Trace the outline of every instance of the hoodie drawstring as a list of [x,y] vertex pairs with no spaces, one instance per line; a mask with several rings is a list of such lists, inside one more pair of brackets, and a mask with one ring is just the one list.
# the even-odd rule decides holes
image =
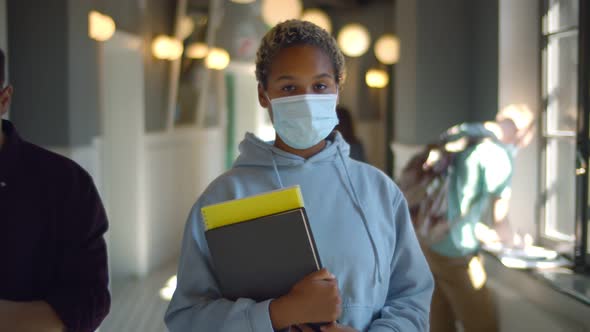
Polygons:
[[273,164],[274,171],[280,187],[282,189],[284,188],[281,177],[280,178],[280,173],[279,173],[276,161],[274,157],[274,153],[271,149],[271,157]]
[[[349,172],[348,167],[342,154],[340,147],[337,147],[338,153],[341,161],[343,165],[344,170],[349,183],[350,189],[356,205],[360,213],[363,224],[369,238],[373,253],[374,257],[375,263],[373,274],[373,281],[375,282],[382,283],[381,269],[379,257],[376,244],[374,239],[370,231],[367,218],[363,208],[357,194],[354,186]],[[274,155],[274,153],[271,149],[271,157],[275,174],[280,187],[280,188],[284,188],[282,181]]]
[[[378,253],[375,241],[370,231],[367,218],[357,194],[355,189],[346,163],[341,151],[340,147],[338,147],[338,153],[342,162],[351,190],[354,199],[361,216],[362,221],[370,241],[375,261],[374,273],[373,277],[378,283],[382,283],[381,270],[380,262]],[[375,274],[378,276],[375,278]]]

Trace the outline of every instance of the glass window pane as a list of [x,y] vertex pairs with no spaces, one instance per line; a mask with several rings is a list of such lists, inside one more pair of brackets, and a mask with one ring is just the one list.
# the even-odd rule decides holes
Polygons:
[[176,23],[177,27],[176,35],[183,41],[184,48],[177,75],[178,83],[176,99],[176,106],[174,112],[174,122],[175,126],[195,125],[197,120],[196,118],[201,98],[200,94],[203,93],[205,80],[204,78],[206,70],[203,60],[207,54],[208,50],[205,40],[208,27],[207,12],[188,5],[187,10],[187,15],[182,19]]
[[[587,211],[588,211],[586,216],[587,220],[586,219],[587,227],[586,242],[587,254],[590,255],[590,193],[588,193]],[[588,185],[587,190],[590,190],[590,175],[588,178]],[[590,158],[586,160],[586,165],[590,165]],[[588,119],[587,126],[589,126],[590,128],[590,119]],[[590,136],[587,141],[590,142]],[[588,168],[587,168],[587,173],[590,169]],[[586,117],[588,117],[588,114],[586,114]]]
[[547,60],[545,92],[545,96],[547,99],[547,132],[552,133],[560,131],[570,131],[572,132],[576,130],[577,111],[578,67],[578,43],[577,32],[554,36],[549,37],[547,49]]
[[[226,98],[227,94],[227,86],[225,80],[224,72],[219,70],[210,70],[210,75],[207,94],[208,94],[207,103],[204,110],[202,125],[205,128],[211,128],[221,126],[223,120],[222,116],[226,115],[227,106],[227,102]],[[197,122],[201,121],[197,118]]]
[[202,61],[185,58],[181,60],[181,69],[178,85],[177,106],[175,112],[175,121],[176,126],[183,125],[194,125],[197,119],[195,119],[199,102],[199,93],[202,89],[203,79],[205,69],[202,64]]
[[546,193],[545,212],[545,226],[544,233],[549,237],[556,239],[573,241],[574,237],[575,215],[575,139],[548,139],[546,155],[546,172],[545,187]]
[[546,28],[544,32],[549,33],[555,32],[573,26],[578,26],[579,16],[579,0],[549,0],[549,4],[547,13],[544,19],[546,20],[545,25]]

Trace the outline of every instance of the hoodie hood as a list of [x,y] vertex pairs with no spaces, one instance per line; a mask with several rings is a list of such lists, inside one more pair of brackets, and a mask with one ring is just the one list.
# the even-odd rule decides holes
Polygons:
[[326,139],[327,144],[325,148],[315,155],[307,159],[284,151],[274,146],[274,141],[266,142],[260,139],[251,133],[247,133],[244,140],[240,143],[239,148],[240,154],[234,163],[234,167],[253,166],[274,167],[274,164],[281,167],[298,166],[308,163],[316,163],[333,161],[338,158],[339,150],[343,155],[348,156],[350,152],[349,146],[338,131],[333,131]]
[[361,216],[364,228],[370,241],[375,262],[374,271],[374,281],[382,283],[380,261],[375,240],[369,228],[367,215],[359,198],[346,161],[344,155],[349,156],[350,152],[350,146],[346,142],[338,131],[333,131],[326,139],[326,146],[318,153],[307,159],[284,151],[274,146],[274,142],[264,142],[251,133],[247,133],[245,138],[239,146],[240,155],[234,164],[234,168],[245,167],[272,167],[278,184],[278,188],[284,187],[279,167],[298,167],[307,164],[331,163],[335,162],[342,165],[342,175],[346,179],[345,184],[350,192],[354,205]]

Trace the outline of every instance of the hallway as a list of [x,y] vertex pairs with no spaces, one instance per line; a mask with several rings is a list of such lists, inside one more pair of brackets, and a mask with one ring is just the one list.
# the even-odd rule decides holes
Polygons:
[[153,272],[145,278],[140,279],[134,278],[117,281],[113,281],[112,286],[112,303],[110,313],[105,320],[99,330],[101,332],[139,331],[145,332],[163,332],[167,331],[164,324],[163,318],[169,301],[164,300],[160,295],[160,291],[166,284],[168,279],[176,274],[176,262],[172,262]]
[[[436,246],[444,256],[469,258],[460,267],[469,273],[461,283],[478,290],[486,282],[495,297],[501,332],[590,331],[590,0],[254,0],[18,1],[0,0],[0,227],[0,259],[3,269],[0,291],[0,331],[21,331],[19,325],[36,324],[74,331],[81,329],[104,332],[167,332],[164,317],[176,287],[177,266],[187,266],[177,294],[190,293],[190,308],[172,317],[174,332],[267,331],[301,322],[335,320],[365,332],[389,320],[388,332],[407,321],[395,309],[421,316],[405,332],[419,326],[426,331],[428,296],[418,296],[422,309],[412,310],[413,303],[394,304],[433,270],[407,254],[421,255],[413,233],[430,235],[432,215],[448,224]],[[293,251],[279,259],[240,259],[227,274],[216,264],[204,206],[298,184],[305,200],[306,238],[318,269],[322,264],[334,274],[344,307],[340,316],[320,317],[273,314],[262,300],[280,298],[288,289],[250,301],[208,301],[212,293],[231,299],[259,296],[230,296],[222,279],[228,275],[249,288],[256,288],[237,272],[252,271],[266,284],[276,280],[250,263],[294,266]],[[11,153],[16,137],[72,160],[77,166],[64,167],[64,176],[48,171],[52,165]],[[319,296],[282,307],[312,313],[339,308],[331,296]],[[300,111],[307,119],[304,133],[290,135],[280,117],[296,119]],[[425,159],[410,169],[422,175],[443,165],[438,177],[427,180],[403,171],[421,150]],[[269,31],[282,20],[294,18],[302,21],[272,38]],[[448,311],[466,317],[483,306],[478,302]],[[244,252],[255,246],[223,242],[224,253]],[[445,309],[467,297],[450,292]],[[263,248],[270,253],[291,247],[281,242]],[[398,185],[407,199],[391,204]],[[27,306],[42,305],[48,317],[39,316]],[[528,110],[528,121],[517,121],[517,110]],[[307,35],[321,35],[323,42],[307,42]],[[470,264],[480,251],[485,264]],[[415,211],[412,231],[406,210]],[[305,30],[310,21],[325,30]],[[328,136],[335,127],[344,140]],[[426,203],[441,202],[439,212]],[[257,231],[256,243],[268,244]],[[493,238],[498,247],[482,246]],[[349,120],[337,114],[347,108]],[[273,303],[274,309],[294,298]],[[414,192],[427,193],[412,201]],[[481,228],[491,237],[479,237]]]

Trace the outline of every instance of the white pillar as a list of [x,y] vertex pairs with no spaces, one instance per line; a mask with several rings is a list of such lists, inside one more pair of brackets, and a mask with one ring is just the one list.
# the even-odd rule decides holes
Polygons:
[[395,81],[393,97],[394,99],[394,141],[404,143],[413,143],[417,140],[416,133],[417,125],[416,121],[417,115],[417,103],[416,98],[417,90],[417,70],[416,66],[417,46],[417,5],[415,0],[397,0],[394,11],[396,26],[396,33],[400,39],[401,49],[400,60],[395,66]]
[[111,274],[114,278],[132,276],[144,276],[148,271],[148,241],[149,237],[146,212],[145,169],[145,124],[143,48],[141,41],[137,36],[117,31],[110,40],[104,42],[103,47],[101,86],[102,96],[101,102],[102,112],[101,120],[103,136],[101,156],[101,175],[105,206],[110,222],[110,230],[108,234],[108,245]]
[[[539,37],[540,33],[539,0],[499,0],[499,108],[515,103],[524,103],[539,116],[541,111],[539,103],[540,93],[539,89],[541,77],[540,70],[540,52]],[[513,192],[509,218],[514,228],[526,233],[535,234],[535,220],[538,198],[539,158],[538,130],[533,141],[527,148],[520,150],[516,159],[515,170],[512,185]]]

